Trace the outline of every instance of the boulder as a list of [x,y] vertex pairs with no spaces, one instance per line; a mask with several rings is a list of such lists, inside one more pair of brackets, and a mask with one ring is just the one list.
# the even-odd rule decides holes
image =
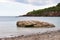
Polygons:
[[40,28],[45,27],[50,28],[51,27],[55,27],[55,25],[47,22],[35,21],[31,21],[33,20],[29,21],[18,21],[17,23],[17,27],[35,27],[37,28],[42,27]]

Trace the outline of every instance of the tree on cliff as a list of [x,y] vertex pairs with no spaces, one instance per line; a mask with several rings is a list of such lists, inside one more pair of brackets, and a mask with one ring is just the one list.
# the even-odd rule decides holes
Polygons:
[[60,7],[60,3],[58,3],[57,6]]

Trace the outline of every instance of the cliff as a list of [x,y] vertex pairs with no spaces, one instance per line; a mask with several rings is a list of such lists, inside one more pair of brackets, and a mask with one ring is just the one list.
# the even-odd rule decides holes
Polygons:
[[32,11],[27,13],[28,14],[22,16],[60,16],[60,3],[59,3],[55,6],[43,9],[35,10]]

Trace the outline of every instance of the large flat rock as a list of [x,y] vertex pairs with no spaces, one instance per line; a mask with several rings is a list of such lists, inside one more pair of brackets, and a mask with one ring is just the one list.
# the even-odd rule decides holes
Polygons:
[[41,28],[45,27],[50,28],[51,27],[55,27],[55,25],[51,23],[38,21],[34,21],[30,20],[32,21],[18,21],[17,24],[18,27],[34,27],[38,28],[41,27]]

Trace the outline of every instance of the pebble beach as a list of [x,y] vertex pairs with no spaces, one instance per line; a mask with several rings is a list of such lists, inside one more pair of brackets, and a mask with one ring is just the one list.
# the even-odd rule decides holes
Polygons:
[[39,33],[41,32],[35,34],[27,35],[26,36],[22,35],[12,37],[0,38],[0,40],[60,40],[60,30],[56,30],[58,31],[52,31],[43,33]]

